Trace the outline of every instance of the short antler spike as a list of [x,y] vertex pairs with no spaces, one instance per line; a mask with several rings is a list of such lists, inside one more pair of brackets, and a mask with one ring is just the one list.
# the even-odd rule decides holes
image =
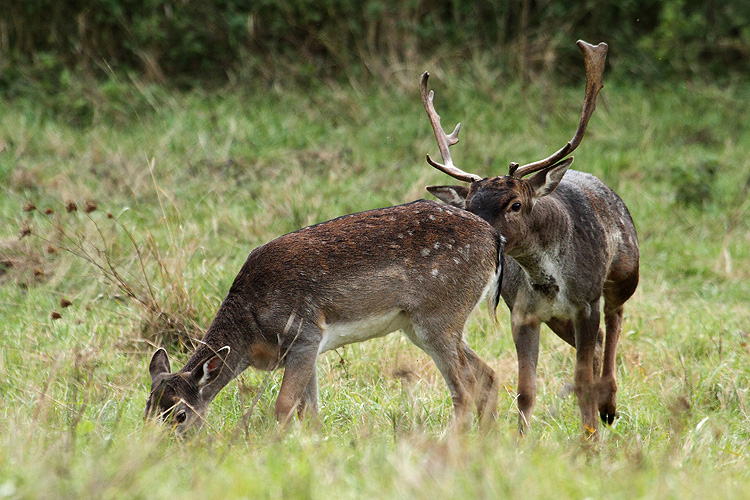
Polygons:
[[481,180],[481,176],[465,172],[458,168],[454,165],[448,148],[458,142],[458,135],[461,124],[457,124],[455,128],[451,134],[446,135],[440,123],[440,117],[435,110],[433,101],[435,92],[427,90],[427,84],[430,73],[424,72],[421,78],[421,95],[424,106],[431,123],[444,164],[433,161],[428,154],[426,158],[429,164],[441,171],[461,181],[470,182]]
[[547,158],[513,169],[512,164],[509,175],[520,178],[557,163],[574,151],[582,141],[589,121],[596,107],[596,98],[603,85],[603,74],[608,47],[604,42],[594,46],[582,40],[578,40],[577,44],[583,53],[587,80],[585,98],[578,127],[572,139],[562,148]]

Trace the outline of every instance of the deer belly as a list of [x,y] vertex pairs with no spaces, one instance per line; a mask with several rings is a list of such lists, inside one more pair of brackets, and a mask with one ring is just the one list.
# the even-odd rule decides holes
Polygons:
[[409,324],[408,316],[402,310],[395,310],[352,321],[341,321],[329,324],[325,323],[321,326],[323,334],[318,353],[321,353],[341,347],[345,345],[384,336],[392,332],[403,328]]

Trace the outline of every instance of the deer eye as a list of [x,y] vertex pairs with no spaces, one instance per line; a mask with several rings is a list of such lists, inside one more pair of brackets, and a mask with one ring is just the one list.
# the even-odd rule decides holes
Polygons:
[[186,419],[186,414],[185,410],[179,410],[181,411],[176,412],[174,417],[176,422],[180,424],[184,423]]
[[520,211],[521,207],[521,203],[520,202],[516,202],[511,205],[511,209],[513,212],[517,212]]

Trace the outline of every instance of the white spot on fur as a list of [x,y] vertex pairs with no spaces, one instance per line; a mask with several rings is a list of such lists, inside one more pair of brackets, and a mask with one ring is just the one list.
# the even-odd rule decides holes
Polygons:
[[437,268],[433,268],[431,272],[431,274],[433,277],[437,277],[439,273],[438,269]]
[[430,254],[430,250],[427,248],[423,248],[421,251],[421,255],[424,257],[426,257]]

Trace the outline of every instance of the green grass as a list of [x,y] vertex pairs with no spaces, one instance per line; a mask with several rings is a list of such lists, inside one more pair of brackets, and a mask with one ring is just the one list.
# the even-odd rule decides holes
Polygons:
[[[499,306],[500,325],[493,325],[485,305],[474,313],[466,331],[469,342],[501,377],[498,423],[488,435],[450,433],[451,407],[446,387],[429,358],[398,335],[341,349],[320,357],[321,421],[279,429],[271,416],[281,374],[247,371],[221,393],[209,410],[207,428],[190,443],[174,443],[141,421],[149,384],[147,365],[154,346],[176,335],[164,317],[178,318],[183,332],[200,337],[251,249],[281,234],[349,212],[395,204],[426,196],[424,185],[452,181],[424,163],[424,154],[437,150],[418,96],[416,74],[414,87],[271,89],[241,92],[175,94],[152,89],[100,109],[92,127],[78,128],[62,116],[50,116],[44,102],[0,102],[0,309],[0,498],[505,498],[739,498],[750,489],[750,343],[750,222],[748,198],[750,135],[737,103],[750,101],[749,85],[680,84],[653,88],[609,82],[573,167],[596,174],[617,190],[629,206],[641,236],[642,274],[640,289],[628,303],[618,358],[620,419],[595,444],[583,443],[575,398],[559,396],[572,378],[574,353],[545,329],[539,366],[539,400],[529,437],[516,437],[515,360],[506,307]],[[548,154],[569,139],[579,115],[582,89],[538,85],[522,91],[517,84],[437,74],[431,80],[444,125],[465,124],[453,158],[460,167],[485,175],[506,173],[509,161],[527,162]],[[87,261],[61,250],[79,241],[97,259],[96,243],[139,296],[151,297],[158,310],[149,314]],[[191,350],[186,342],[168,345],[175,365],[181,366]],[[98,204],[92,213],[65,212],[67,202]],[[74,239],[65,241],[54,228],[64,227]],[[33,235],[18,239],[25,224]],[[30,201],[38,210],[22,211]],[[61,297],[73,303],[62,309]]]

